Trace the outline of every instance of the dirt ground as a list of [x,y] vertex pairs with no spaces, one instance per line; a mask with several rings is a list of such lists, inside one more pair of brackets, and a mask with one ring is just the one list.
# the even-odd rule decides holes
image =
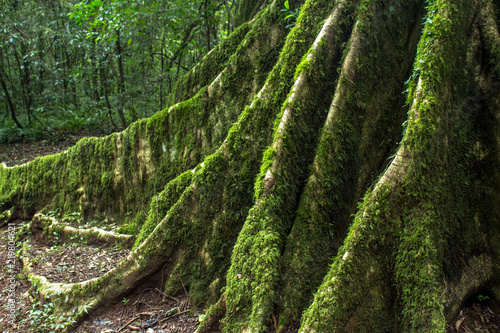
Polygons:
[[[84,321],[75,325],[73,332],[85,333],[138,332],[150,333],[177,332],[190,333],[196,330],[199,316],[202,312],[191,309],[187,292],[176,296],[165,295],[161,290],[161,281],[151,280],[140,286],[129,295],[96,309],[90,310]],[[9,225],[3,225],[0,229],[0,270],[0,331],[4,333],[19,333],[58,332],[60,328],[50,326],[51,307],[38,301],[36,295],[28,282],[20,278],[23,263],[9,255]],[[83,243],[61,244],[55,242],[47,242],[37,237],[32,243],[28,251],[31,258],[31,266],[36,272],[45,276],[52,282],[79,282],[99,276],[112,269],[117,262],[128,254],[128,250],[116,248],[106,248]],[[38,157],[63,152],[84,136],[103,136],[92,133],[78,133],[54,139],[0,145],[0,163],[5,163],[9,166],[24,164]],[[16,229],[29,221],[14,221]],[[15,298],[10,293],[9,285],[15,287]],[[11,321],[10,313],[15,314],[15,319]],[[16,266],[9,272],[11,263]],[[12,277],[18,277],[12,285]],[[19,251],[19,245],[14,250]],[[16,301],[11,304],[9,300]]]
[[[202,312],[190,308],[188,292],[173,296],[167,295],[161,291],[162,280],[153,277],[121,299],[89,311],[89,315],[80,323],[75,323],[73,332],[88,333],[136,332],[155,333],[177,332],[190,333],[196,330],[198,319]],[[75,282],[87,280],[101,275],[113,268],[118,261],[127,255],[129,251],[115,246],[111,247],[97,246],[80,241],[65,243],[55,240],[47,241],[35,235],[28,245],[29,266],[35,273],[46,276],[50,282],[70,281]],[[49,304],[39,301],[37,293],[18,275],[22,270],[22,264],[17,257],[13,261],[9,249],[9,226],[13,227],[13,223],[0,227],[0,261],[4,269],[0,271],[0,299],[4,305],[0,308],[0,331],[6,333],[24,332],[28,333],[59,332],[62,328],[50,325],[52,312]],[[9,294],[12,284],[15,290],[15,297]],[[22,227],[23,221],[16,221],[16,228]],[[11,311],[10,300],[14,300],[14,311]],[[15,244],[15,251],[19,250],[21,244]],[[11,321],[10,313],[15,314],[15,319]],[[16,282],[11,283],[13,276],[17,276]]]
[[62,135],[49,139],[34,141],[26,141],[9,144],[0,144],[0,163],[4,163],[8,166],[23,164],[35,159],[36,157],[41,156],[56,154],[65,150],[74,145],[79,140],[84,137],[91,136],[103,136],[102,133],[81,132],[77,133]]
[[[187,291],[177,295],[167,295],[162,292],[163,278],[159,272],[158,276],[152,278],[121,299],[89,311],[89,315],[80,323],[75,324],[72,332],[85,333],[130,333],[134,332],[149,333],[190,333],[195,331],[201,311],[191,308]],[[19,245],[9,248],[9,235],[13,234],[13,226],[17,229],[27,222],[18,220],[9,225],[5,224],[0,227],[0,300],[0,331],[4,333],[20,333],[59,332],[60,328],[51,326],[51,306],[38,300],[37,295],[26,281],[21,278],[22,265],[18,258],[13,256],[12,250],[19,254]],[[55,239],[48,241],[35,237],[29,247],[30,265],[35,271],[46,276],[52,282],[70,281],[75,282],[82,281],[99,276],[112,269],[117,262],[128,254],[128,250],[117,247],[105,247],[88,244],[84,242],[72,242],[70,246]],[[447,327],[447,332],[477,332],[500,333],[500,307],[495,303],[490,302],[487,296],[478,295],[465,304],[459,316]],[[0,160],[9,166],[25,163],[37,157],[64,151],[87,133],[81,133],[62,139],[0,145]],[[298,322],[288,329],[287,333],[298,332]]]

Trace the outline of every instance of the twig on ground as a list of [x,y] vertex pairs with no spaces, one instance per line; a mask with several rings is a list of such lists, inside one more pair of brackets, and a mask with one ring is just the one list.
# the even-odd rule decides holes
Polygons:
[[178,303],[180,303],[180,301],[174,297],[171,296],[164,293],[160,290],[157,288],[155,288],[156,291],[166,297],[171,299],[172,300],[173,300]]
[[130,324],[136,320],[141,318],[140,317],[139,315],[137,316],[136,316],[130,320],[116,332],[119,332],[124,329]]
[[141,315],[149,316],[153,316],[156,314],[149,312],[141,312],[143,313],[139,313],[138,316],[143,316]]
[[189,308],[190,306],[189,296],[188,294],[182,279],[179,273],[176,275],[178,275],[181,283],[183,287],[183,289],[187,298],[187,302]]
[[[172,318],[179,316],[186,313],[190,312],[192,310],[187,310],[180,312],[176,314],[170,316],[161,320],[161,321],[158,322],[161,323],[162,323],[167,321],[171,319]],[[165,326],[161,327],[163,328],[167,327]]]

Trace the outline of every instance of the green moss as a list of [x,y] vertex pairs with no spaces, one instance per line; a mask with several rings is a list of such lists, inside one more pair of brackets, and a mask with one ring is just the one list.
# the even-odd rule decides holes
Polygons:
[[194,96],[200,88],[210,84],[216,77],[228,64],[229,57],[234,53],[251,28],[250,24],[244,24],[237,29],[229,37],[219,44],[206,56],[189,72],[178,80],[174,86],[172,94],[170,94],[167,103],[167,107],[188,99]]
[[265,0],[251,1],[253,0],[242,0],[238,5],[235,21],[236,26],[239,26],[245,22],[253,18],[260,8],[267,2],[269,3],[269,1]]
[[170,208],[177,202],[182,194],[191,183],[192,179],[192,172],[188,171],[171,181],[160,194],[152,197],[148,217],[135,241],[134,248],[140,245],[152,233],[154,229],[167,213]]
[[[387,13],[374,11],[364,3],[358,7],[356,27],[350,42],[357,38],[354,51],[356,65],[355,74],[340,72],[356,79],[341,79],[337,89],[336,103],[330,111],[332,115],[323,128],[310,177],[302,195],[283,258],[284,268],[280,285],[284,286],[278,308],[280,327],[285,327],[292,321],[299,319],[303,311],[310,303],[313,294],[321,283],[337,250],[342,243],[356,207],[358,199],[383,169],[384,163],[400,138],[400,125],[405,117],[404,97],[393,93],[404,89],[403,84],[411,64],[418,39],[409,37],[419,28],[421,2],[415,0],[405,13],[410,13],[407,18],[400,18],[401,7],[393,6],[393,15],[383,18],[388,30],[380,29],[378,21],[373,22],[373,17],[381,17]],[[388,31],[392,31],[391,53],[387,51],[380,40],[387,37]],[[351,48],[349,44],[345,52],[344,62]],[[375,87],[371,82],[379,82]],[[376,87],[384,87],[382,92]],[[394,75],[388,76],[390,70]]]
[[390,282],[391,278],[390,274],[391,261],[390,250],[393,239],[386,231],[398,226],[388,221],[397,222],[389,210],[390,204],[386,198],[390,192],[386,189],[380,189],[379,194],[366,196],[362,205],[339,252],[315,297],[314,302],[304,315],[302,329],[308,329],[319,332],[347,331],[360,332],[368,331],[377,332],[387,332],[394,324],[390,309],[393,300]]
[[[325,120],[326,112],[330,103],[336,76],[335,64],[340,60],[341,51],[326,51],[326,43],[319,43],[318,53],[314,52],[315,63],[305,56],[295,61],[302,61],[293,77],[303,79],[306,88],[301,88],[293,100],[284,96],[275,100],[288,101],[283,104],[274,124],[274,144],[265,151],[261,165],[261,171],[255,183],[255,195],[256,205],[250,210],[233,251],[232,264],[227,277],[228,283],[226,291],[227,301],[227,313],[224,322],[224,330],[228,332],[236,332],[250,329],[257,332],[265,330],[274,307],[276,285],[278,281],[281,254],[283,250],[283,242],[290,227],[299,194],[303,185],[317,140],[318,130]],[[303,15],[290,35],[288,41],[292,43],[287,50],[299,47],[301,34],[311,33],[316,34],[317,30],[308,31],[306,27],[319,27],[309,18],[328,11],[312,2],[307,2],[303,9]],[[329,53],[330,59],[324,61],[322,52]],[[282,59],[286,63],[288,54],[283,52]],[[325,90],[313,90],[308,87],[320,87]],[[315,94],[324,98],[313,98],[309,96]],[[284,117],[285,112],[291,112],[288,118]],[[269,77],[273,78],[274,70]],[[267,176],[272,172],[272,178]],[[307,45],[303,52],[307,52]]]
[[[380,184],[368,193],[360,207],[347,237],[315,298],[314,302],[304,316],[302,329],[314,331],[385,331],[394,329],[415,332],[443,331],[450,316],[444,295],[446,288],[445,281],[453,281],[463,272],[464,264],[474,251],[479,251],[480,246],[476,240],[480,238],[472,218],[478,204],[474,198],[479,180],[470,161],[459,156],[469,156],[475,132],[465,120],[465,109],[460,98],[464,91],[470,92],[471,82],[466,79],[463,65],[476,67],[465,59],[466,51],[464,40],[469,40],[467,28],[471,21],[469,3],[461,2],[452,5],[445,1],[434,1],[427,6],[427,22],[419,45],[414,82],[410,86],[409,100],[411,104],[407,129],[401,145],[405,150],[404,161],[392,167],[400,169],[399,178],[390,183],[395,187]],[[392,311],[402,316],[391,322]]]

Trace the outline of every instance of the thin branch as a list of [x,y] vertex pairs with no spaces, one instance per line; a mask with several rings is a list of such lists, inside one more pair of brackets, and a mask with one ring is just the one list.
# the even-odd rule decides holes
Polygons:
[[138,200],[137,201],[137,196],[136,198],[136,202],[137,202],[145,217],[147,218],[148,216],[144,210],[142,206]]
[[[161,323],[162,323],[171,319],[172,318],[179,316],[186,313],[190,312],[192,310],[187,310],[183,311],[173,315],[161,320],[161,321],[158,322]],[[166,326],[162,327],[162,328],[166,328],[164,327]]]
[[183,287],[183,289],[185,293],[187,298],[188,306],[190,306],[189,295],[190,294],[188,294],[182,279],[179,273],[176,274],[180,277],[179,278],[181,283]]
[[125,325],[120,328],[117,332],[119,332],[126,328],[127,326],[133,322],[138,319],[140,319],[140,315],[137,316],[128,321]]
[[57,40],[57,34],[56,34],[53,39],[53,40],[51,44],[47,50],[43,50],[42,53],[42,57],[41,55],[40,59],[43,59],[50,51],[54,45],[56,40]]
[[[167,55],[162,52],[154,52],[153,54],[159,55],[164,57],[168,59],[168,63],[164,72],[168,72],[173,66],[180,54],[185,48],[191,40],[193,37],[192,33],[194,29],[197,25],[199,23],[195,22],[194,22],[187,28],[185,33],[186,33],[179,47],[170,58]],[[181,67],[186,70],[188,70],[187,68],[178,64]],[[160,77],[161,81],[164,79]]]
[[12,27],[20,33],[23,37],[27,39],[31,39],[31,37],[23,31],[17,27],[17,26],[13,24]]
[[176,298],[172,296],[166,294],[157,288],[155,288],[155,292],[156,291],[166,297],[169,298],[174,301],[178,303],[181,303],[180,300],[179,300]]

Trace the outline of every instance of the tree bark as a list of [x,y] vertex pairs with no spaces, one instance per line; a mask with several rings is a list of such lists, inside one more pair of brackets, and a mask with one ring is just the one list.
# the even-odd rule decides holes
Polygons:
[[[111,125],[115,128],[117,128],[117,127],[113,119],[112,110],[111,105],[109,99],[109,85],[107,71],[107,66],[101,66],[100,71],[101,85],[103,92],[102,90],[102,95],[104,95],[108,111],[108,115],[110,120]],[[106,55],[105,60],[105,61],[109,61],[107,56]]]
[[8,106],[10,110],[10,115],[12,119],[15,123],[18,128],[23,129],[23,126],[18,122],[16,114],[15,107],[10,96],[10,94],[8,90],[5,78],[5,72],[3,62],[3,50],[4,49],[0,48],[0,82],[2,86]]
[[119,76],[119,99],[118,114],[123,128],[127,128],[127,124],[124,113],[125,97],[125,83],[123,63],[123,56],[120,38],[120,30],[116,30],[116,35],[117,37],[115,43],[117,59],[118,64]]

